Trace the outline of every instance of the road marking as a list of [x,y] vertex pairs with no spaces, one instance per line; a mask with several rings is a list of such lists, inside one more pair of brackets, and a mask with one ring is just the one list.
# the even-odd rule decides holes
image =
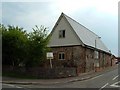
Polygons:
[[106,87],[109,83],[107,83],[98,90],[101,90]]
[[100,75],[95,77],[94,77],[89,80],[91,80],[95,79],[104,75]]
[[24,87],[16,86],[14,87],[18,88],[22,88]]
[[5,85],[12,87],[21,88],[23,88],[15,85],[7,84],[6,84],[2,84]]
[[11,87],[14,87],[14,85],[9,84],[5,84]]
[[116,80],[114,79],[118,78],[119,75],[115,76],[112,80]]
[[120,87],[119,85],[115,85],[119,83],[120,83],[120,81],[119,81],[109,86],[116,87]]

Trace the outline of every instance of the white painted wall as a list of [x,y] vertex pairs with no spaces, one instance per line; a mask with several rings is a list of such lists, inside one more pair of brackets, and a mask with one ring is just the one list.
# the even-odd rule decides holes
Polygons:
[[[77,45],[81,45],[82,43],[75,33],[72,29],[67,21],[64,17],[64,15],[59,22],[57,26],[53,32],[49,43],[48,45],[49,47],[58,46],[64,46]],[[67,30],[65,32],[65,38],[59,38],[59,30],[65,30],[63,29]]]

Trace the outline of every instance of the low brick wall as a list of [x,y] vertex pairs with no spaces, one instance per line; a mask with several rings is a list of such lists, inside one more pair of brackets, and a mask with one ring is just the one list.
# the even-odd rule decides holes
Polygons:
[[3,72],[9,72],[22,73],[23,75],[27,75],[34,76],[36,78],[61,78],[70,77],[77,76],[76,72],[76,68],[72,67],[68,67],[58,68],[51,68],[53,69],[47,68],[42,68],[38,67],[30,68],[24,69],[26,68],[11,68],[7,67],[5,68],[6,67],[2,68],[3,70]]
[[42,78],[61,78],[65,77],[76,76],[76,69],[74,68],[69,68],[66,67],[62,68],[52,68],[54,69],[46,68],[33,68],[28,70],[27,73],[28,71],[31,75]]

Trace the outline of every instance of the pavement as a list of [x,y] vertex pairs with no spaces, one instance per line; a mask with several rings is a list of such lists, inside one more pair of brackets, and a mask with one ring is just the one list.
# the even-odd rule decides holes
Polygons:
[[0,83],[11,84],[17,84],[28,85],[32,84],[35,85],[40,84],[45,85],[58,84],[63,83],[61,84],[66,83],[68,83],[73,82],[86,80],[100,75],[115,69],[116,68],[118,68],[118,65],[116,65],[114,66],[105,68],[104,70],[97,72],[92,72],[94,71],[90,72],[81,74],[79,76],[75,77],[62,78],[58,79],[22,79],[16,78],[6,77],[2,77],[2,82]]

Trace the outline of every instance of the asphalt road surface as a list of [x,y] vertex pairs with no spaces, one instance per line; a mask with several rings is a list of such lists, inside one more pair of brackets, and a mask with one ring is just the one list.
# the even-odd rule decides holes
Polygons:
[[87,80],[81,81],[72,82],[60,84],[46,85],[22,85],[18,84],[20,85],[7,84],[3,84],[2,87],[5,88],[21,88],[31,90],[35,90],[35,88],[99,88],[99,90],[104,90],[104,88],[113,88],[120,89],[120,78],[118,81],[118,77],[119,79],[120,77],[118,74],[118,68],[112,71],[108,72],[107,72],[103,74],[97,76]]
[[2,88],[22,88],[24,87],[16,86],[18,85],[8,84],[2,84]]

